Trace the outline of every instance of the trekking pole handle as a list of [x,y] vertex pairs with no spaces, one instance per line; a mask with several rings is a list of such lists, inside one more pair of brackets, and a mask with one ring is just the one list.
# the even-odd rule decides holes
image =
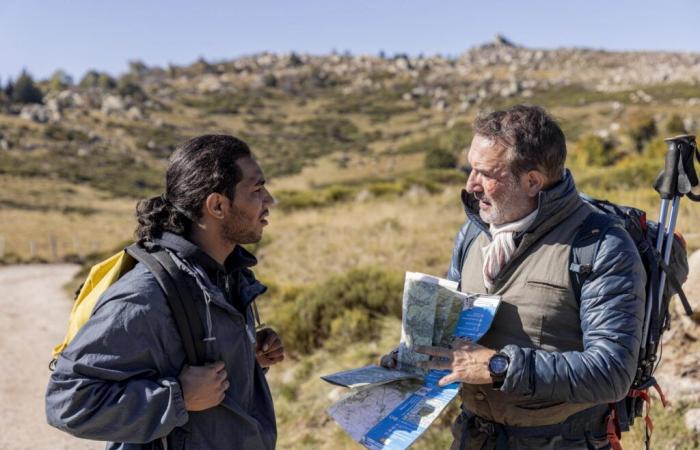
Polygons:
[[664,168],[657,179],[654,187],[659,193],[662,199],[669,200],[676,196],[678,172],[678,164],[680,156],[680,150],[679,145],[681,137],[667,139],[664,141],[667,143],[668,149],[665,158]]

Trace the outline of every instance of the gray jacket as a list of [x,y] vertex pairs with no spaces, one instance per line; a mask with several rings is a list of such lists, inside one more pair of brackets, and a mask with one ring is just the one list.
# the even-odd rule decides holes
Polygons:
[[271,395],[263,372],[255,358],[255,325],[249,304],[267,288],[256,281],[249,267],[255,264],[255,258],[238,246],[222,267],[196,246],[178,235],[167,233],[157,243],[170,250],[174,260],[188,275],[200,316],[207,334],[207,359],[224,361],[230,386],[220,406],[197,412],[187,412],[177,377],[185,363],[185,353],[166,298],[151,273],[140,263],[107,290],[98,302],[92,316],[59,358],[50,379],[46,395],[46,413],[49,424],[78,437],[109,441],[107,449],[273,449],[276,441],[276,427]]

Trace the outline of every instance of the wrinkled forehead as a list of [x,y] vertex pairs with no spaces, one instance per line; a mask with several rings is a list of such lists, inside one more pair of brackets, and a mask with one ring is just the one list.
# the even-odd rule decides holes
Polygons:
[[483,165],[494,166],[499,166],[501,165],[508,166],[510,162],[510,151],[501,143],[494,139],[476,134],[473,139],[468,154],[468,160],[471,166]]

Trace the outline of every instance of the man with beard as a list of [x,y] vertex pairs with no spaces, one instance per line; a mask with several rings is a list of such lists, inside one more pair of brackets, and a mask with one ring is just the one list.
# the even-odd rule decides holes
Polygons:
[[46,396],[46,414],[50,424],[79,437],[109,441],[107,449],[273,449],[276,441],[276,426],[271,396],[265,377],[265,370],[285,357],[280,337],[270,329],[256,330],[252,306],[255,299],[267,289],[255,279],[251,268],[257,260],[240,245],[260,241],[273,199],[266,188],[263,173],[246,144],[233,136],[205,135],[186,141],[172,156],[166,175],[166,190],[163,195],[139,202],[137,209],[138,226],[136,233],[141,247],[155,246],[166,251],[191,289],[189,301],[193,302],[205,333],[206,364],[199,366],[187,366],[183,344],[164,293],[151,272],[141,262],[109,288],[98,301],[91,317],[59,358],[50,380]]
[[[571,173],[564,166],[566,155],[565,137],[557,124],[541,107],[520,105],[477,118],[468,157],[471,169],[462,197],[468,219],[457,237],[448,278],[459,282],[462,292],[497,294],[503,299],[491,328],[478,343],[458,341],[451,348],[423,347],[415,349],[432,357],[423,367],[452,371],[439,383],[461,382],[462,412],[453,426],[453,449],[609,449],[606,428],[609,405],[626,396],[636,369],[643,318],[645,271],[633,241],[621,227],[613,226],[600,239],[594,265],[578,292],[571,283],[571,246],[579,229],[593,209],[578,196]],[[383,365],[395,365],[389,354],[383,358]]]

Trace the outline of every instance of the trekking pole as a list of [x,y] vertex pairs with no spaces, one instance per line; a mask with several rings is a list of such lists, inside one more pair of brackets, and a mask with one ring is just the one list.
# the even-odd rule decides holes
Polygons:
[[[695,136],[689,135],[682,135],[664,140],[668,147],[663,170],[655,182],[654,187],[661,196],[661,206],[659,215],[657,235],[655,248],[665,264],[669,264],[680,205],[680,198],[685,195],[694,201],[700,201],[700,195],[694,194],[694,190],[698,189],[698,180],[693,163],[694,155],[700,162],[700,156],[695,141]],[[660,270],[659,287],[656,291],[650,290],[647,294],[646,315],[643,327],[640,360],[645,369],[639,381],[643,383],[651,378],[659,342],[658,332],[649,337],[652,320],[664,322],[665,310],[668,304],[662,301],[666,280],[666,274],[664,270]]]
[[[679,158],[679,152],[677,146],[669,144],[665,159],[664,169],[657,179],[654,187],[659,193],[661,197],[661,205],[658,222],[657,238],[655,247],[658,254],[662,254],[664,245],[668,231],[667,223],[669,206],[672,202],[676,206],[677,169]],[[657,304],[662,291],[658,291],[648,290],[647,295],[646,306],[645,311],[647,311],[644,321],[642,337],[641,341],[643,346],[640,356],[645,363],[654,363],[650,361],[646,361],[649,352],[645,351],[649,345],[654,346],[655,342],[649,342],[648,337],[652,316],[651,311],[655,311],[661,306]],[[673,207],[671,211],[677,214],[677,207]],[[656,353],[654,349],[651,353]]]
[[[665,232],[665,242],[663,246],[663,261],[668,266],[674,238],[674,234],[681,197],[685,196],[694,201],[700,201],[700,196],[692,193],[699,185],[693,162],[695,156],[700,163],[700,159],[695,140],[695,135],[682,135],[673,138],[665,139],[668,149],[662,180],[659,191],[663,199],[671,195],[673,200],[669,225]],[[658,299],[662,299],[666,280],[666,272],[662,270],[661,275],[658,295]],[[659,315],[663,314],[663,302],[659,302]],[[661,227],[657,239],[657,250],[660,251],[658,238],[661,234]],[[669,172],[669,162],[672,166]]]

